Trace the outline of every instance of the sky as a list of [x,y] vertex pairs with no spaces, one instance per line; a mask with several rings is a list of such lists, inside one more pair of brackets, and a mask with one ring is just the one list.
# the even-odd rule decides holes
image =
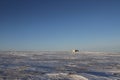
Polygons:
[[53,50],[66,50],[77,49],[85,51],[107,51],[120,52],[120,0],[0,0],[0,50],[36,50],[40,51]]

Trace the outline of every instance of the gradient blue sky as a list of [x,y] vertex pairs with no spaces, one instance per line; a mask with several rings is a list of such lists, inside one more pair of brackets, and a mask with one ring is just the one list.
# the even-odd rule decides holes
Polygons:
[[0,50],[8,50],[12,49],[19,50],[70,50],[75,48],[77,49],[91,51],[111,51],[120,52],[120,0],[0,0]]

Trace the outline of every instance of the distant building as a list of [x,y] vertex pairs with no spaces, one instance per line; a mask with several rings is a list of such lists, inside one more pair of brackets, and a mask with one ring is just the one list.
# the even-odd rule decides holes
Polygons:
[[72,50],[72,53],[76,53],[80,51],[78,50],[74,49],[76,50]]

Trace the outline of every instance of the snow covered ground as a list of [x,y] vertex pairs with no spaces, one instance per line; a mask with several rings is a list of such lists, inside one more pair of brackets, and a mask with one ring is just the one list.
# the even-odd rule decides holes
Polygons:
[[120,80],[120,53],[113,53],[95,52],[80,52],[76,54],[72,54],[72,52],[68,51],[0,51],[0,80]]

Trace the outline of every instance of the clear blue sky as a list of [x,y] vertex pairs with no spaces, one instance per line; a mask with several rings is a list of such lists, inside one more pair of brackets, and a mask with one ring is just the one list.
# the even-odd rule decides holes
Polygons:
[[0,0],[0,50],[8,50],[12,49],[19,50],[70,50],[75,48],[77,49],[91,51],[115,51],[120,52],[120,0]]

